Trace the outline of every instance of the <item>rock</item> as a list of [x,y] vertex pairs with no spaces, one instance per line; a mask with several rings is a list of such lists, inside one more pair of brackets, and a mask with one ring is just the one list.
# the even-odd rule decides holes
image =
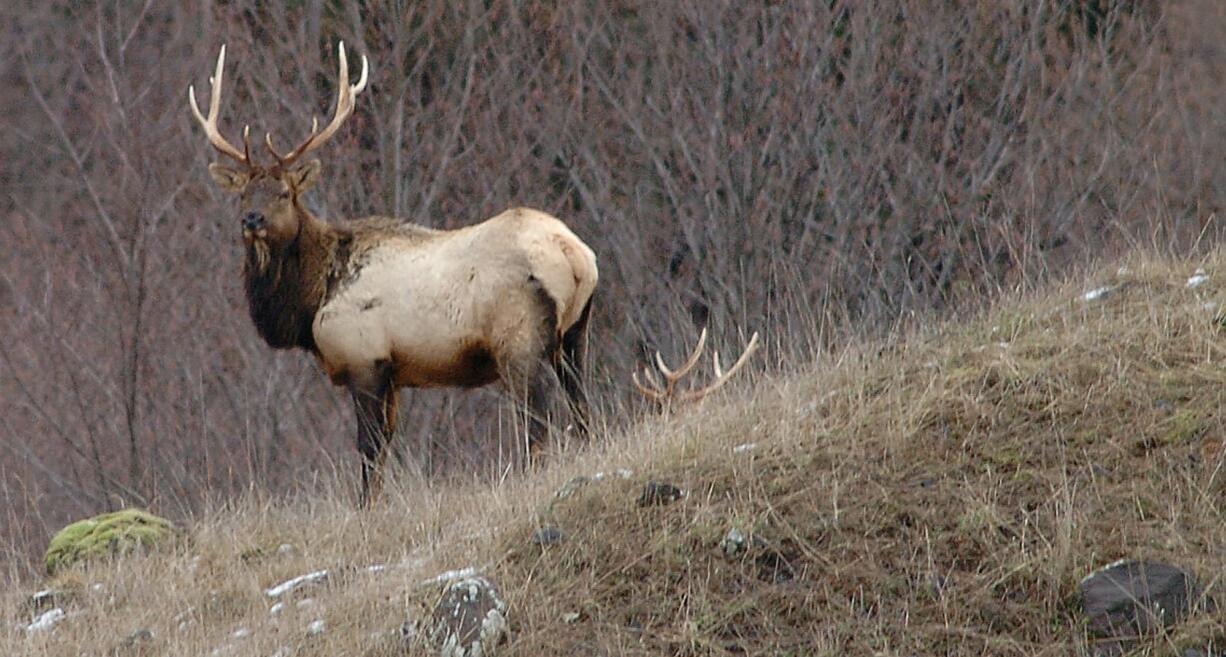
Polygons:
[[777,584],[792,581],[795,577],[795,573],[789,559],[779,551],[772,549],[764,549],[754,560],[758,570],[757,575],[759,579]]
[[638,500],[638,506],[642,507],[667,504],[683,497],[684,493],[680,488],[668,483],[651,481],[653,482],[648,482]]
[[747,537],[738,528],[732,527],[720,542],[720,547],[726,558],[733,558],[748,552],[751,548],[755,549],[759,549],[767,547],[767,541],[756,534],[752,534]]
[[151,648],[155,637],[152,631],[146,628],[141,628],[132,633],[125,638],[113,652],[117,654],[122,653],[129,653],[144,654]]
[[169,521],[139,509],[127,509],[100,515],[73,523],[60,530],[51,540],[44,558],[44,565],[48,574],[53,575],[77,563],[99,557],[130,552],[140,547],[149,547],[173,536],[174,526]]
[[927,593],[934,599],[940,600],[943,597],[948,585],[948,578],[944,575],[934,572],[930,572],[924,578],[924,587]]
[[432,645],[438,649],[441,657],[491,657],[505,635],[507,606],[492,581],[482,576],[473,576],[449,583],[433,612],[430,624],[429,639]]
[[1135,561],[1119,561],[1098,570],[1082,579],[1079,587],[1089,634],[1099,640],[1094,646],[1094,655],[1119,655],[1135,645],[1138,637],[1160,631],[1187,616],[1198,593],[1198,586],[1191,575],[1178,567],[1155,562]]
[[560,529],[551,525],[547,525],[538,528],[534,531],[531,540],[532,543],[539,546],[546,546],[555,544],[561,542],[566,538],[566,534]]

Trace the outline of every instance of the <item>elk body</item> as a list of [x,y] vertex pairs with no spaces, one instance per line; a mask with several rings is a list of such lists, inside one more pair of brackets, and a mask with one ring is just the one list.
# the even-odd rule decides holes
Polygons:
[[357,446],[362,458],[362,504],[368,504],[379,489],[381,467],[396,425],[398,388],[407,387],[477,387],[501,381],[515,400],[533,452],[548,430],[544,416],[551,376],[556,376],[565,390],[576,427],[587,433],[587,404],[580,378],[585,358],[587,325],[598,275],[594,253],[559,220],[542,212],[522,208],[509,210],[484,222],[456,230],[435,230],[381,216],[331,224],[315,216],[301,204],[301,196],[320,177],[320,161],[301,159],[332,136],[353,110],[355,96],[364,89],[368,72],[365,56],[359,82],[350,86],[343,42],[339,47],[339,90],[334,118],[321,133],[316,122],[307,140],[285,156],[276,150],[267,134],[264,142],[274,161],[270,167],[258,166],[251,157],[248,129],[244,129],[242,151],[222,137],[217,126],[225,53],[222,46],[213,78],[208,118],[200,114],[193,89],[188,89],[191,108],[213,147],[236,164],[214,163],[208,168],[216,184],[239,197],[241,233],[246,250],[244,281],[251,318],[259,334],[274,349],[300,348],[313,354],[334,383],[350,390],[357,420]]

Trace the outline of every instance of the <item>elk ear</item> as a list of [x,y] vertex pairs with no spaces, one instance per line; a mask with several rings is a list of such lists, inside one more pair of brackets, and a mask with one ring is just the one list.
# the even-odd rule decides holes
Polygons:
[[224,190],[234,193],[241,193],[250,179],[247,172],[232,168],[216,162],[209,165],[209,171],[215,183]]
[[286,180],[294,190],[300,193],[305,191],[313,185],[318,179],[322,167],[319,159],[313,159],[293,166],[286,175]]

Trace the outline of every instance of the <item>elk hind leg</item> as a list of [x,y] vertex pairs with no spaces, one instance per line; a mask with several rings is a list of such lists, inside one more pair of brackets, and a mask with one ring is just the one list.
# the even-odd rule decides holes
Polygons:
[[549,422],[547,414],[551,372],[545,365],[557,356],[558,347],[556,303],[534,276],[529,276],[528,296],[524,300],[533,311],[520,318],[512,325],[501,327],[505,337],[498,359],[500,374],[515,401],[517,413],[517,433],[524,429],[527,439],[527,455],[530,462],[534,460],[549,431]]
[[357,422],[357,447],[362,460],[361,471],[362,486],[360,500],[361,507],[369,507],[378,496],[382,486],[382,468],[387,456],[387,448],[394,434],[398,407],[398,397],[392,381],[392,367],[388,361],[380,361],[375,364],[371,375],[351,384],[350,388],[354,403]]
[[588,326],[592,305],[590,298],[576,323],[567,329],[562,337],[560,354],[554,361],[555,372],[566,394],[569,408],[575,427],[580,435],[586,437],[590,435],[590,407],[582,379],[587,358],[588,340]]

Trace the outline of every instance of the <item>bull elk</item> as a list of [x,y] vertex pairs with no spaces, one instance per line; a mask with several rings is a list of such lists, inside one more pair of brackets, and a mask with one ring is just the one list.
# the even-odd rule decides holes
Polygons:
[[190,107],[211,145],[234,164],[212,163],[208,169],[217,186],[238,196],[241,233],[245,246],[244,283],[251,318],[260,336],[272,349],[302,349],[314,355],[334,384],[348,389],[354,402],[364,507],[379,493],[382,465],[396,425],[398,389],[405,387],[480,387],[500,381],[515,399],[522,427],[526,427],[530,454],[535,452],[548,430],[544,415],[551,375],[559,379],[578,430],[588,431],[588,405],[580,378],[587,348],[587,330],[598,274],[594,252],[557,218],[525,207],[509,210],[478,224],[454,230],[435,230],[392,218],[375,216],[330,224],[303,207],[301,195],[320,179],[320,160],[302,158],[327,142],[352,113],[357,95],[366,87],[368,67],[365,55],[359,80],[351,86],[344,43],[338,45],[339,87],[333,118],[321,132],[316,120],[307,139],[285,154],[276,149],[269,133],[263,142],[273,161],[266,167],[252,159],[248,128],[244,127],[241,151],[220,134],[218,124],[226,46],[217,57],[207,118],[200,113],[193,87],[189,87]]
[[667,406],[677,402],[695,402],[707,396],[727,383],[748,361],[758,348],[758,332],[753,333],[746,347],[727,372],[722,369],[718,352],[713,353],[712,357],[715,379],[707,385],[683,390],[678,389],[677,385],[690,374],[699,361],[704,350],[708,331],[704,328],[701,332],[695,347],[687,359],[675,369],[668,366],[659,350],[655,354],[655,363],[663,383],[647,368],[643,369],[643,379],[640,380],[638,372],[632,372],[632,382],[641,395],[658,404]]

